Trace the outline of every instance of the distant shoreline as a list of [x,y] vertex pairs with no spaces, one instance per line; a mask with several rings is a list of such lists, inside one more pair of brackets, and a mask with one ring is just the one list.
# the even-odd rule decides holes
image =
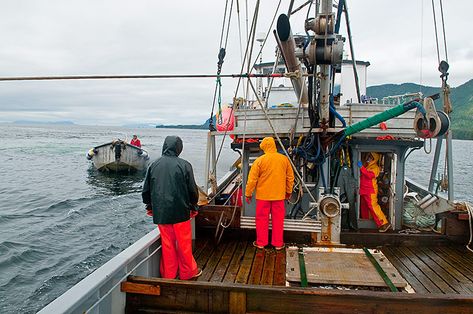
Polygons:
[[204,130],[208,130],[208,126],[202,125],[158,125],[155,128],[175,129],[195,129]]

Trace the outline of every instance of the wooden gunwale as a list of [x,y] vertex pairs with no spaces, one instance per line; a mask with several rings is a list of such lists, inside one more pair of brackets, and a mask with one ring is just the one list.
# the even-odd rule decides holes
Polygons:
[[[239,313],[258,312],[289,313],[304,313],[315,311],[326,313],[400,313],[406,311],[418,313],[473,313],[473,297],[456,294],[417,294],[365,291],[347,291],[294,287],[273,287],[257,285],[215,282],[184,281],[139,277],[128,277],[129,282],[152,285],[160,288],[161,296],[143,295],[128,293],[127,298],[127,313],[146,312],[159,308],[168,311],[192,311],[193,313],[212,312]],[[213,303],[215,295],[219,295],[220,304]]]

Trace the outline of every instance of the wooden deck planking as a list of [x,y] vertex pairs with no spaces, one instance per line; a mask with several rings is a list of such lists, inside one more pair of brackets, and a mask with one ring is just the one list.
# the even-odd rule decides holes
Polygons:
[[460,256],[460,258],[457,256],[453,256],[445,252],[443,248],[439,248],[435,247],[437,248],[432,248],[432,251],[436,253],[438,255],[445,259],[456,269],[460,272],[466,277],[469,278],[473,278],[473,269],[472,269],[465,265],[464,261]]
[[223,277],[223,282],[228,282],[232,283],[235,282],[236,278],[244,257],[246,248],[248,244],[248,242],[240,241],[238,243],[233,256],[232,260],[231,260],[226,274],[224,278]]
[[[453,248],[441,247],[385,247],[383,250],[388,258],[402,274],[416,292],[422,293],[425,288],[427,292],[438,293],[469,295],[473,294],[473,270],[468,268],[469,260],[462,264],[463,256]],[[468,255],[464,258],[468,259]]]
[[410,248],[406,247],[400,247],[400,251],[404,253],[425,275],[429,277],[434,284],[440,289],[442,293],[457,293],[453,288],[449,286],[447,282],[446,282],[435,272],[413,252]]
[[428,266],[452,288],[455,292],[460,294],[469,293],[468,289],[464,288],[462,285],[449,271],[453,268],[448,264],[443,266],[445,267],[441,267],[436,261],[432,259],[425,253],[419,248],[412,249],[411,247],[411,251]]
[[386,247],[382,249],[383,253],[393,265],[401,274],[408,282],[413,289],[418,293],[427,293],[429,292],[424,286],[417,278],[401,261],[390,249],[389,247]]
[[226,247],[226,243],[221,243],[220,245],[216,246],[216,247],[212,254],[205,265],[202,269],[202,275],[196,280],[201,281],[209,281],[213,274],[215,269],[217,266],[224,252]]
[[467,254],[470,252],[463,252],[463,253],[453,248],[449,247],[442,247],[443,251],[453,258],[460,261],[463,264],[471,270],[473,269],[473,255]]
[[[203,270],[203,275],[197,279],[201,281],[282,286],[286,285],[286,256],[285,251],[263,250],[257,250],[251,245],[251,241],[241,239],[230,242],[223,242],[218,245],[207,239],[195,241],[194,252],[197,263]],[[469,295],[473,294],[473,263],[470,259],[473,255],[456,247],[452,248],[446,247],[384,247],[383,252],[395,267],[409,283],[417,293],[440,293]],[[218,294],[211,295],[215,302],[226,296]],[[190,296],[193,292],[188,292]]]
[[198,258],[202,253],[208,244],[209,242],[209,240],[205,239],[203,240],[196,240],[194,241],[193,254],[195,259],[197,260]]
[[260,283],[261,278],[263,270],[264,263],[265,257],[265,252],[266,250],[257,249],[253,263],[251,269],[251,271],[249,279],[248,284],[252,284],[256,285]]
[[214,250],[214,246],[212,244],[210,240],[206,240],[204,245],[201,250],[199,255],[195,253],[199,253],[198,251],[194,251],[194,257],[196,261],[197,265],[203,269],[208,261]]
[[260,285],[273,285],[273,280],[275,269],[275,264],[276,252],[272,250],[266,250],[264,264],[261,278]]
[[222,256],[219,261],[215,270],[209,281],[214,282],[219,282],[223,281],[223,279],[226,273],[229,266],[231,260],[234,254],[237,245],[238,244],[234,241],[228,244]]
[[256,251],[256,248],[254,247],[250,244],[249,243],[244,254],[243,260],[235,280],[235,283],[239,283],[244,284],[248,282],[248,281],[252,266]]
[[[456,246],[455,249],[462,254],[466,256],[469,260],[473,260],[473,252],[469,251],[465,246]],[[471,244],[470,247],[472,246]]]
[[394,256],[411,272],[424,287],[428,292],[435,293],[442,293],[440,289],[416,266],[416,264],[400,251],[400,249],[396,247],[391,247],[390,249]]
[[440,266],[445,269],[448,269],[449,273],[457,280],[461,283],[471,283],[472,281],[457,269],[449,260],[444,257],[446,256],[438,255],[429,248],[418,248],[421,250]]
[[285,286],[286,282],[286,250],[284,249],[285,250],[277,251],[276,254],[275,267],[273,281],[273,285]]

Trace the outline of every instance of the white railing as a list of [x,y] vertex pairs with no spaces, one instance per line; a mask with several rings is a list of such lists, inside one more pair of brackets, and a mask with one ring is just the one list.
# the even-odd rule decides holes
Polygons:
[[156,228],[150,232],[71,288],[40,311],[39,314],[80,313],[125,313],[126,294],[120,291],[120,283],[126,280],[127,276],[134,275],[153,277],[159,277],[159,262],[161,254],[161,244],[159,231]]

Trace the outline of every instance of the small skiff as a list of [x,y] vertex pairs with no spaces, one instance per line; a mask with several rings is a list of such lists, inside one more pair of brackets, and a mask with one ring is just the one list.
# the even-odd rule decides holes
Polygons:
[[146,170],[149,160],[149,156],[146,150],[136,146],[134,146],[122,140],[119,139],[97,146],[89,150],[87,154],[87,159],[92,161],[95,168],[101,171],[121,172],[132,171],[141,171]]

